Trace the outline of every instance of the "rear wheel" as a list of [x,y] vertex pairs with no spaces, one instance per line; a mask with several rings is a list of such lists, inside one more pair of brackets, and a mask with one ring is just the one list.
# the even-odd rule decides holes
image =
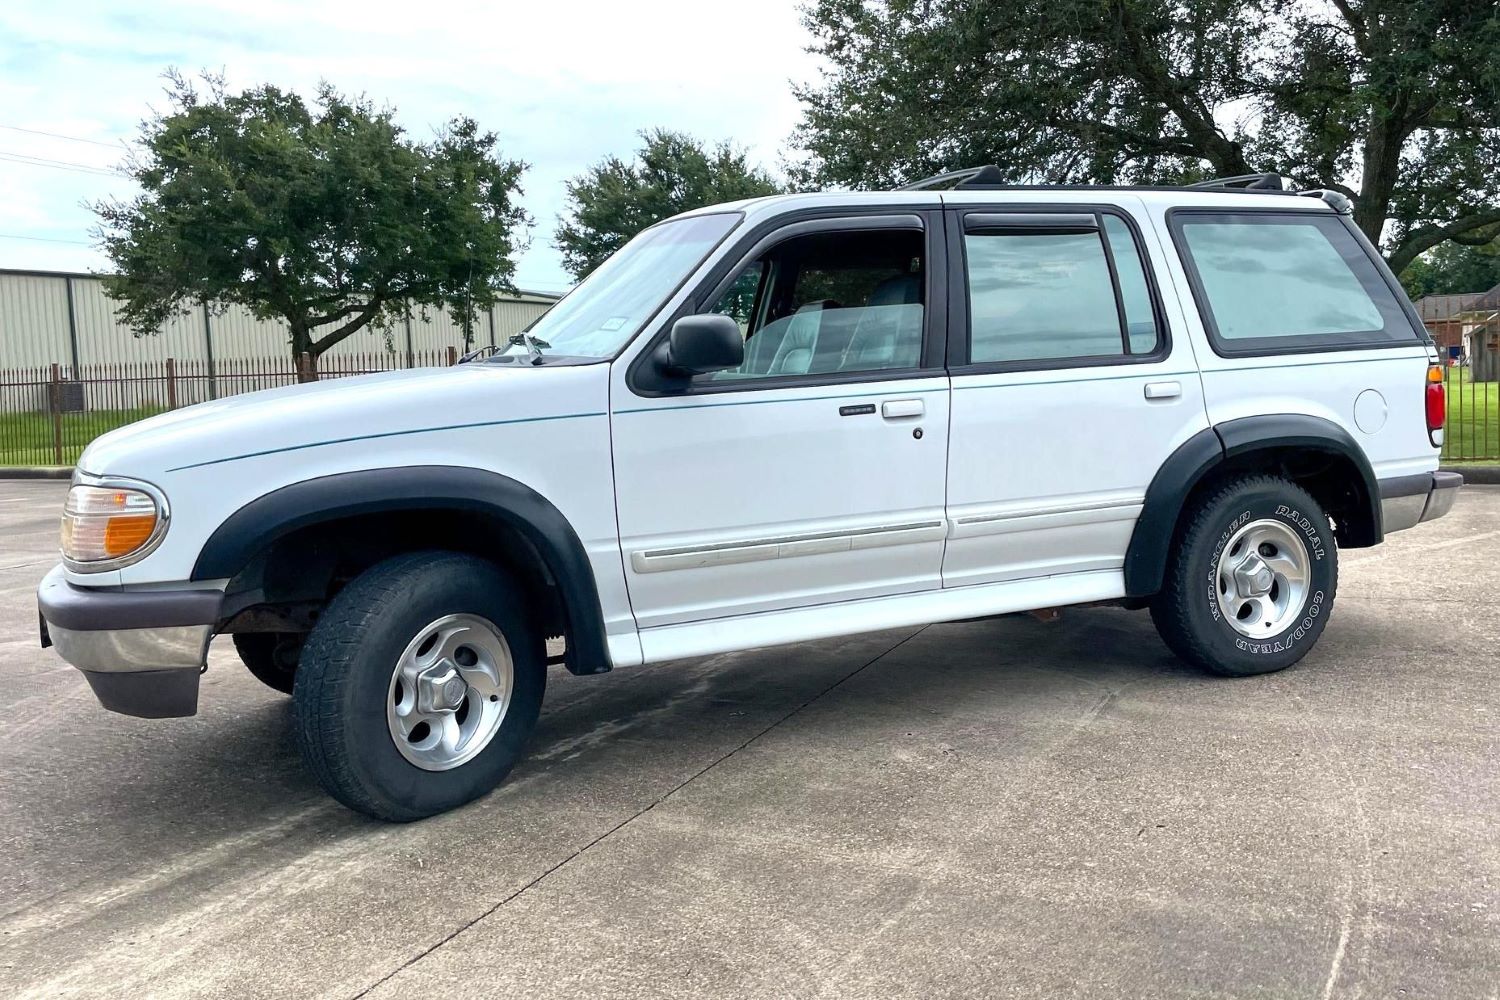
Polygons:
[[1161,590],[1150,607],[1154,623],[1166,644],[1180,657],[1214,673],[1243,677],[1285,669],[1303,657],[1326,627],[1337,587],[1337,551],[1328,519],[1312,496],[1291,482],[1271,475],[1233,479],[1196,500],[1186,512]]
[[304,635],[289,633],[235,633],[232,637],[237,653],[252,675],[269,687],[286,694],[292,694],[297,665]]
[[519,759],[537,718],[545,685],[545,658],[541,638],[527,620],[525,596],[502,570],[483,559],[458,553],[422,552],[391,558],[357,577],[327,605],[304,649],[294,695],[298,738],[305,760],[324,787],[344,805],[380,819],[408,822],[452,808],[493,790]]

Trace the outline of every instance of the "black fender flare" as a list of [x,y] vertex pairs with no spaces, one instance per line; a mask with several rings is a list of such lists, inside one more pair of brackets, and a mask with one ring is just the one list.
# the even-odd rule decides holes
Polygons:
[[567,665],[574,673],[602,673],[611,668],[597,584],[583,544],[567,519],[551,502],[525,484],[495,472],[453,466],[416,466],[375,469],[330,475],[285,486],[249,502],[225,519],[202,546],[190,578],[195,581],[226,579],[240,572],[256,555],[287,534],[312,525],[358,515],[412,509],[438,509],[475,512],[499,518],[525,538],[543,560],[560,591],[568,624]]
[[1229,420],[1197,433],[1174,452],[1160,468],[1146,491],[1143,507],[1126,553],[1124,572],[1126,595],[1133,598],[1151,597],[1160,590],[1178,518],[1189,494],[1208,473],[1228,459],[1264,448],[1300,448],[1334,454],[1349,460],[1358,472],[1358,481],[1352,484],[1360,503],[1368,507],[1373,534],[1354,540],[1357,545],[1376,545],[1382,538],[1379,492],[1374,473],[1364,452],[1346,429],[1328,419],[1304,414],[1267,414]]

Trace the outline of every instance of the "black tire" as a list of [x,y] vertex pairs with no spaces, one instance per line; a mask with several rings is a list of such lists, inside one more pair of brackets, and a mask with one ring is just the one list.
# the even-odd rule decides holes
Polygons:
[[[320,784],[343,805],[381,820],[406,822],[437,814],[482,796],[498,785],[519,759],[538,718],[546,681],[543,639],[527,620],[525,596],[504,571],[479,557],[443,551],[425,551],[390,558],[361,574],[331,600],[304,646],[294,692],[295,727],[302,755]],[[396,662],[421,628],[451,613],[484,617],[503,634],[514,668],[513,694],[498,731],[476,756],[448,770],[426,770],[405,759],[388,729],[386,706]]]
[[[1333,607],[1338,575],[1337,547],[1329,521],[1316,500],[1304,490],[1283,478],[1264,475],[1244,477],[1223,483],[1191,503],[1183,514],[1166,570],[1163,590],[1151,602],[1151,616],[1162,639],[1181,659],[1221,676],[1249,676],[1282,670],[1296,663],[1310,650],[1326,626]],[[1304,544],[1308,567],[1306,590],[1297,613],[1289,606],[1284,624],[1272,634],[1247,638],[1221,612],[1217,596],[1220,556],[1242,526],[1263,520],[1278,521],[1289,527]]]
[[285,694],[292,694],[302,636],[273,633],[235,633],[232,637],[238,655],[251,674],[270,688]]

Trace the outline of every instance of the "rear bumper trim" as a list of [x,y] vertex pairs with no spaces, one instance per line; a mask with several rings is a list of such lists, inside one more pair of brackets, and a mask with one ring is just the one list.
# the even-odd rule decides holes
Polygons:
[[1421,519],[1425,522],[1445,515],[1450,511],[1464,482],[1462,475],[1457,473],[1439,471],[1434,474],[1434,486]]
[[1450,510],[1463,483],[1461,474],[1441,471],[1379,480],[1383,528],[1385,533],[1407,529],[1442,516]]

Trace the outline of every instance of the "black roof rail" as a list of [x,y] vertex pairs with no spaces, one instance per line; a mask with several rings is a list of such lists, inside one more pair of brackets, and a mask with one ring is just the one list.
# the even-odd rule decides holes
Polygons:
[[1353,203],[1348,197],[1339,192],[1326,189],[1316,189],[1298,192],[1302,196],[1319,198],[1327,204],[1339,214],[1352,215]]
[[942,173],[928,177],[894,188],[897,191],[914,191],[931,189],[946,183],[952,182],[959,184],[991,171],[998,175],[998,168],[993,165],[987,165]]
[[1319,197],[1337,211],[1347,214],[1353,209],[1349,199],[1337,192],[1324,190],[1302,192],[1297,190],[1279,173],[1258,173],[1208,179],[1185,185],[1105,185],[1083,184],[1020,184],[1008,181],[997,165],[989,164],[936,174],[892,189],[898,191],[918,191],[950,186],[954,190],[1119,190],[1152,191],[1195,190],[1258,195],[1271,194]]
[[1282,176],[1277,173],[1256,173],[1218,178],[1212,178],[1185,186],[1190,189],[1204,189],[1235,188],[1247,190],[1263,190],[1286,191],[1287,187]]

